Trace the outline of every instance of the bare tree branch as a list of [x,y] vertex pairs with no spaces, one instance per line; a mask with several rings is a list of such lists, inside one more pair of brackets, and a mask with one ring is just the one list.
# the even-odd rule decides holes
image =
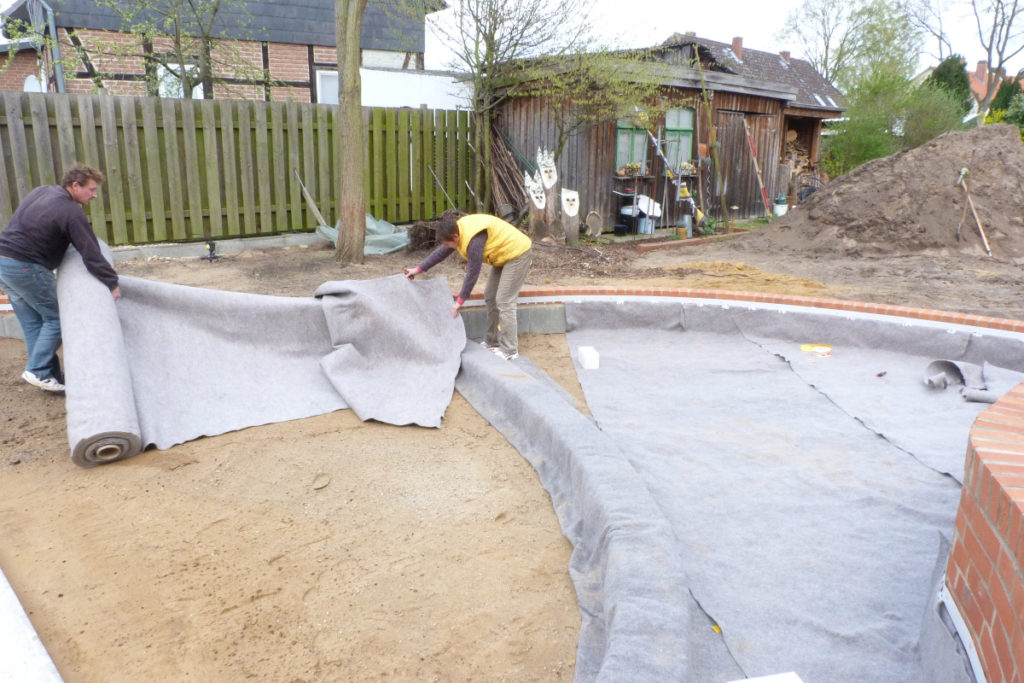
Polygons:
[[988,68],[985,85],[985,93],[979,102],[979,111],[982,117],[987,113],[992,100],[995,96],[1004,77],[1004,72],[1009,61],[1024,50],[1024,4],[1019,0],[970,0],[980,44],[986,53]]

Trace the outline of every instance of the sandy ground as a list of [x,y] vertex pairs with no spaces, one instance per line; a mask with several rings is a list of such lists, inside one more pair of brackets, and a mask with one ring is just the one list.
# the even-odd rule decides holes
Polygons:
[[[442,430],[360,423],[349,410],[207,438],[87,471],[71,465],[63,424],[63,400],[17,381],[24,358],[20,340],[0,339],[4,434],[0,441],[0,564],[66,681],[209,680],[571,680],[580,620],[567,570],[571,548],[561,535],[550,502],[529,465],[457,394],[446,413]],[[565,339],[531,336],[522,346],[538,362],[565,363]]]
[[[62,400],[18,381],[25,360],[22,342],[0,338],[0,562],[66,681],[209,680],[571,680],[580,619],[567,569],[571,548],[561,535],[548,498],[529,465],[457,394],[439,430],[360,423],[347,411],[207,438],[87,471],[70,463]],[[983,132],[943,139],[835,181],[783,220],[749,235],[703,245],[681,244],[642,254],[630,242],[538,247],[528,285],[633,284],[779,292],[885,303],[1024,319],[1024,235],[1023,148],[1009,146],[1010,133],[987,125]],[[381,277],[418,262],[426,252],[370,257],[361,265],[338,264],[326,243],[309,247],[244,252],[214,260],[153,258],[117,264],[122,274],[200,287],[288,296],[309,296],[324,281]],[[563,335],[523,335],[520,349],[584,405]],[[976,230],[955,233],[965,200],[953,183],[960,164],[967,164],[994,255],[986,255]],[[430,272],[458,288],[463,272],[453,259]],[[870,200],[879,187],[889,193],[883,201]],[[1002,136],[987,142],[988,128]]]

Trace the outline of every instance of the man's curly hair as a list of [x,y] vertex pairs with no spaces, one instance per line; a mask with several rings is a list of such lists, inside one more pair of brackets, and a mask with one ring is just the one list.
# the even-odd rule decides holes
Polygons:
[[76,182],[83,186],[89,180],[94,180],[98,184],[105,182],[105,176],[101,171],[83,163],[75,163],[66,169],[60,184],[65,187],[70,187]]

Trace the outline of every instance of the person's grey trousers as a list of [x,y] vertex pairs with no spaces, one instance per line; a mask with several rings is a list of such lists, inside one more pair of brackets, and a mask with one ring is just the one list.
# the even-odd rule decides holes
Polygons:
[[487,330],[485,342],[488,346],[498,347],[506,355],[518,354],[518,336],[516,310],[517,298],[532,264],[532,248],[518,257],[507,262],[502,267],[492,267],[484,292],[484,297],[487,313]]

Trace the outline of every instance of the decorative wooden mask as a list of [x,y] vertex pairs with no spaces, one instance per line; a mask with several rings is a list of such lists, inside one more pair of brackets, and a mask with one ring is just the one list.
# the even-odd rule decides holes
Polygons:
[[561,205],[563,214],[570,217],[576,217],[579,211],[579,195],[578,191],[565,189],[561,189]]
[[558,177],[553,154],[551,151],[538,148],[537,155],[537,162],[543,182],[543,187],[548,190],[557,183]]
[[524,172],[524,183],[526,190],[530,197],[535,207],[540,210],[544,209],[546,205],[546,198],[540,172],[538,171],[532,178],[528,173]]

